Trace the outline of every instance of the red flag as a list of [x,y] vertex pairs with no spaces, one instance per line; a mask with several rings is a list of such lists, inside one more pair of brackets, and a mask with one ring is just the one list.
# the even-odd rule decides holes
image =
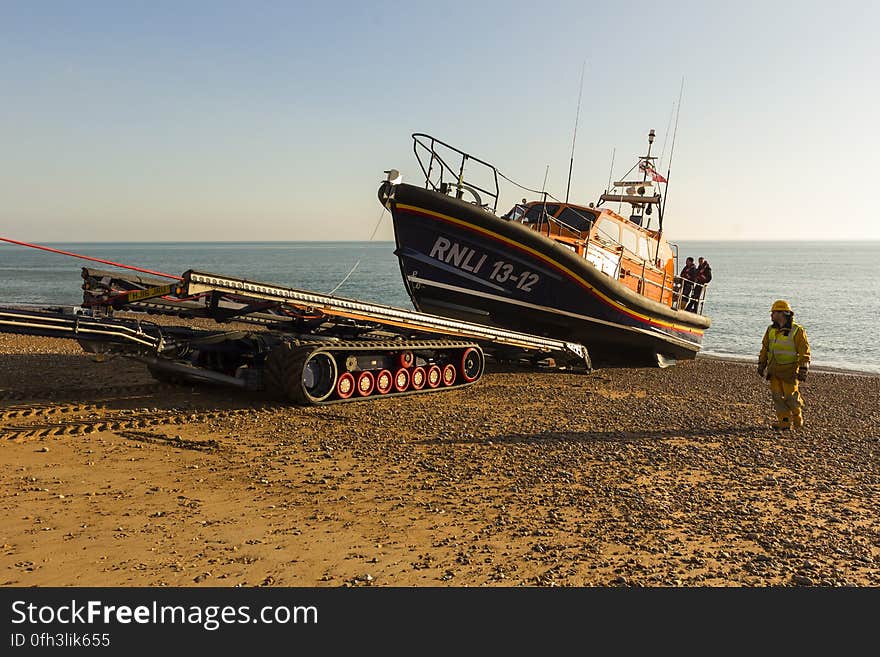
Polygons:
[[667,182],[666,178],[657,172],[652,165],[643,161],[639,164],[639,169],[649,174],[654,182],[659,182],[663,183]]

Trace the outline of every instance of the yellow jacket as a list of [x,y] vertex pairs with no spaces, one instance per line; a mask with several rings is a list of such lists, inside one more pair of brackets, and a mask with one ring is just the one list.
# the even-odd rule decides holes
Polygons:
[[[809,365],[810,361],[810,345],[805,331],[802,326],[793,323],[788,327],[778,328],[772,325],[768,326],[762,340],[762,346],[759,357],[759,365],[766,367],[768,377],[774,377],[788,381],[794,381],[798,370]],[[773,329],[785,339],[790,336],[793,341],[796,355],[792,362],[778,362],[774,356],[774,351],[771,347],[771,333]]]

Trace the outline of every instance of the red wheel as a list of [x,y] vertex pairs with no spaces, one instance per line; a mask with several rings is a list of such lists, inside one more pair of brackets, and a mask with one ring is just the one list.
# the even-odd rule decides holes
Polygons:
[[481,374],[483,367],[483,361],[480,352],[475,348],[472,347],[465,350],[462,357],[460,367],[461,374],[465,382],[471,382],[476,380]]
[[398,362],[400,366],[406,368],[411,367],[414,363],[415,358],[413,353],[410,351],[404,351],[399,355]]
[[442,372],[442,382],[444,386],[450,386],[454,384],[457,375],[455,366],[450,363],[444,366]]
[[427,384],[429,388],[436,388],[440,385],[442,376],[440,367],[436,365],[431,365],[427,371]]
[[390,392],[394,384],[394,378],[391,372],[386,369],[382,369],[376,376],[375,381],[377,394],[383,395]]
[[350,398],[356,389],[355,379],[351,372],[346,372],[339,376],[336,388],[337,395],[342,399],[346,399]]
[[369,371],[364,370],[357,376],[357,393],[361,396],[368,396],[373,392],[375,385],[375,379],[372,373]]
[[411,386],[413,389],[420,390],[425,386],[427,377],[425,369],[420,366],[412,370],[411,377]]
[[394,379],[394,387],[397,392],[403,392],[409,388],[411,377],[410,372],[411,371],[404,367],[400,367],[395,374]]

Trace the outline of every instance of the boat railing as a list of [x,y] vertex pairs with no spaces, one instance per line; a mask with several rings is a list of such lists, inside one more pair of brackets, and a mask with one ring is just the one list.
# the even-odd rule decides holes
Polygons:
[[708,288],[711,283],[706,283],[698,284],[690,279],[686,279],[680,276],[675,276],[673,280],[673,309],[682,310],[687,310],[702,315],[704,310],[704,306]]
[[[649,261],[640,255],[632,251],[625,246],[618,243],[620,251],[618,271],[622,270],[624,254],[629,253],[631,257],[635,262],[640,264],[639,282],[637,291],[644,296],[657,300],[662,303],[668,292],[674,299],[674,277],[670,278],[665,270],[649,265]],[[658,282],[646,276],[647,271],[649,266],[656,271],[662,272],[662,280]],[[657,293],[656,296],[649,291],[649,288],[655,288]]]
[[[704,284],[699,290],[692,284],[685,289],[681,276],[670,276],[665,269],[654,266],[653,260],[633,251],[612,236],[602,233],[593,234],[592,230],[580,231],[550,214],[545,209],[537,223],[532,225],[532,229],[571,248],[576,248],[561,238],[563,230],[568,231],[575,239],[579,240],[583,248],[582,257],[586,257],[590,252],[590,246],[594,245],[603,251],[614,253],[617,259],[616,267],[612,270],[602,270],[612,276],[622,278],[624,269],[624,258],[635,263],[634,269],[628,270],[629,275],[637,275],[637,293],[665,304],[670,304],[673,309],[687,309],[698,314],[702,314],[708,284]],[[661,280],[657,281],[647,275],[648,269],[660,274]],[[524,212],[515,220],[523,224],[526,216]],[[677,258],[678,245],[670,244],[673,251]],[[558,227],[558,235],[553,233],[552,226]],[[682,294],[683,290],[688,291],[686,295]]]
[[[564,230],[572,234],[573,238],[589,241],[589,230],[585,233],[558,219],[545,213],[543,219],[547,221],[550,224],[557,226],[560,230],[560,235],[562,230]],[[548,236],[550,235],[548,229]]]
[[[425,188],[447,194],[452,194],[459,199],[470,200],[479,206],[497,214],[499,194],[498,173],[494,166],[438,139],[423,133],[412,133],[414,154],[425,177]],[[470,166],[467,177],[465,167]],[[469,199],[465,198],[467,192]]]
[[[698,287],[693,281],[687,280],[688,285],[684,286],[685,280],[679,276],[669,276],[665,270],[653,267],[650,260],[631,250],[614,238],[605,234],[593,236],[590,231],[581,232],[551,216],[545,215],[536,229],[551,238],[550,225],[555,225],[577,234],[582,241],[584,251],[582,256],[586,257],[592,243],[604,251],[613,250],[617,255],[616,276],[621,278],[621,273],[624,269],[623,262],[625,257],[635,262],[638,278],[637,291],[644,296],[665,303],[664,299],[671,299],[672,309],[688,309],[697,314],[703,314],[708,283]],[[663,273],[659,282],[647,276],[648,267]],[[631,275],[634,270],[629,270]]]
[[[684,286],[685,280],[678,276],[669,277],[664,269],[662,279],[659,283],[646,276],[647,269],[651,266],[648,260],[629,249],[618,241],[607,235],[603,235],[602,240],[612,245],[619,252],[617,270],[619,276],[622,270],[624,257],[628,252],[630,258],[640,264],[641,270],[639,276],[638,292],[649,298],[655,298],[663,302],[668,292],[671,296],[673,309],[688,309],[692,312],[702,315],[707,291],[708,283],[697,286],[693,281],[687,280],[688,286]],[[585,249],[589,249],[590,239],[589,233],[585,242]],[[657,294],[649,292],[652,288]],[[597,240],[597,245],[608,248],[600,244]]]
[[[611,245],[618,253],[618,260],[617,269],[618,277],[623,269],[623,259],[629,253],[629,259],[635,261],[640,268],[638,288],[639,293],[649,298],[655,299],[655,295],[649,292],[649,288],[656,288],[656,300],[662,302],[668,293],[674,295],[673,281],[667,274],[665,270],[654,267],[649,260],[628,248],[619,241],[608,235],[603,234],[600,239],[594,240],[598,247],[605,249],[609,248],[603,242]],[[646,274],[649,267],[662,273],[662,280],[658,282],[649,278]],[[585,243],[585,249],[588,250],[592,238],[588,231]]]
[[[618,240],[605,233],[592,236],[590,231],[579,231],[562,221],[545,213],[537,228],[538,232],[545,233],[544,226],[546,221],[546,235],[550,238],[554,237],[550,229],[551,224],[572,233],[582,241],[584,251],[583,256],[587,256],[591,244],[595,244],[599,248],[606,251],[611,250],[617,253],[617,262],[615,276],[620,277],[623,270],[623,261],[625,256],[629,254],[628,258],[636,263],[636,268],[640,267],[638,291],[642,295],[662,302],[668,293],[674,295],[673,282],[667,275],[665,271],[653,267],[648,259],[629,249]],[[662,281],[658,283],[650,278],[646,274],[648,267],[662,272]],[[648,290],[656,287],[656,295]]]

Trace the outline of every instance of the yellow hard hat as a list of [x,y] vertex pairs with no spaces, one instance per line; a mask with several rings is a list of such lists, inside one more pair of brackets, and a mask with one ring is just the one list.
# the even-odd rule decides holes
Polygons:
[[788,301],[784,300],[776,300],[773,304],[771,308],[771,312],[776,311],[793,312],[791,307]]

